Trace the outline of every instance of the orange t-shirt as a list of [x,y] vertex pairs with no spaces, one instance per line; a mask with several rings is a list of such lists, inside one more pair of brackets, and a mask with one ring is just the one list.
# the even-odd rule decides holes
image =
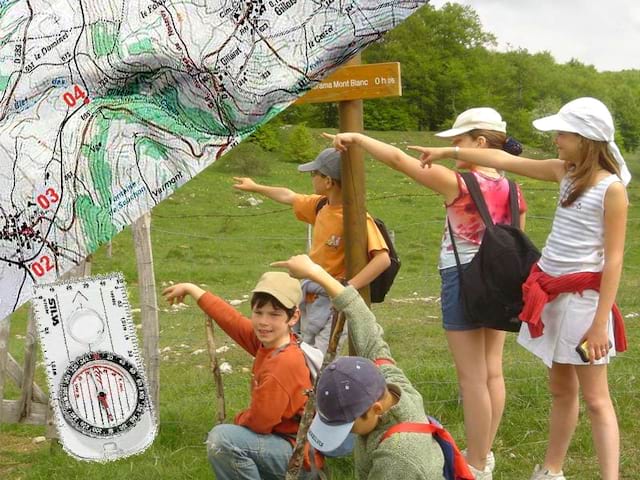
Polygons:
[[[325,197],[318,195],[306,195],[296,194],[293,204],[294,213],[298,219],[314,226],[313,231],[311,248],[309,255],[312,260],[321,266],[334,277],[340,279],[346,279],[345,252],[343,238],[344,231],[343,222],[343,205],[334,206],[327,204],[316,214],[316,208],[320,200]],[[370,256],[373,251],[382,250],[388,250],[387,246],[382,235],[369,214],[367,214],[367,233],[368,237],[367,250]]]

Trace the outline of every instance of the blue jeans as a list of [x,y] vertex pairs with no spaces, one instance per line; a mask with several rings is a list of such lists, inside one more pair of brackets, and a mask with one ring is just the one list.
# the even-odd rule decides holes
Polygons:
[[209,461],[215,473],[217,480],[279,480],[285,477],[289,462],[293,449],[291,443],[282,437],[270,434],[264,435],[258,434],[242,426],[227,424],[222,424],[214,427],[209,433],[207,440],[207,453]]
[[[309,280],[305,280],[302,285],[303,295],[303,300],[300,305],[301,316],[300,321],[300,331],[303,341],[313,346],[326,353],[329,344],[331,332],[331,321],[332,307],[331,300],[325,290],[318,284]],[[347,326],[345,322],[344,327],[337,350],[339,352],[347,337]],[[307,303],[307,294],[316,296],[311,303]]]
[[[454,266],[440,270],[440,274],[442,282],[441,295],[441,304],[443,324],[444,329],[450,331],[466,331],[481,328],[479,325],[474,324],[465,317],[460,295],[460,290],[459,273],[456,265]],[[468,268],[468,264],[462,264],[463,271]]]

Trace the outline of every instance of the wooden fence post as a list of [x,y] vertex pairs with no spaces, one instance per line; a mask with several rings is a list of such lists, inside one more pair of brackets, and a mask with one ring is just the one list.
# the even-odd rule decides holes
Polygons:
[[21,394],[18,405],[19,422],[31,415],[32,401],[32,387],[35,371],[37,351],[37,325],[34,311],[32,305],[29,309],[27,329],[25,340],[25,351],[24,360],[23,379],[21,387]]
[[205,328],[207,339],[207,346],[210,359],[210,368],[213,376],[216,389],[217,401],[217,424],[220,424],[224,422],[226,415],[226,410],[224,392],[224,386],[217,357],[213,320],[205,313]]
[[151,215],[147,212],[133,224],[133,235],[137,262],[142,322],[143,346],[143,354],[151,399],[155,407],[156,417],[159,422],[159,388],[160,384],[159,373],[159,361],[160,357],[159,346],[159,328],[157,298],[153,261],[151,238]]
[[10,317],[0,321],[0,424],[3,423],[4,388],[8,362],[8,340],[10,332]]
[[[344,328],[346,319],[345,314],[334,310],[332,317],[332,325],[331,334],[327,351],[324,356],[322,366],[314,385],[308,393],[308,398],[297,433],[295,446],[289,461],[288,468],[285,476],[285,480],[298,480],[303,472],[304,452],[304,448],[306,441],[306,437],[311,423],[315,414],[316,396],[315,392],[317,385],[317,381],[325,367],[331,363],[336,358],[339,341]],[[319,470],[317,473],[320,480],[325,480],[327,477],[325,471]]]

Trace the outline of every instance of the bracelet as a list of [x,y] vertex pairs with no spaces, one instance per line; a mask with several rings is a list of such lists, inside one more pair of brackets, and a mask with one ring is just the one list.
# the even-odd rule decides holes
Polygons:
[[454,149],[453,159],[458,159],[458,155],[459,155],[460,148],[459,146],[455,146]]

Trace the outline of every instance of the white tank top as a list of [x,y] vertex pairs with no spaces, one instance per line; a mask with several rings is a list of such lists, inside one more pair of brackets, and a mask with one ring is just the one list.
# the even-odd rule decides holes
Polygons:
[[571,180],[567,175],[561,181],[558,203],[550,234],[543,249],[539,265],[544,272],[555,276],[578,272],[597,272],[602,271],[604,263],[604,200],[607,189],[611,184],[622,181],[615,175],[609,175],[595,185],[589,188],[568,207],[563,207],[559,204],[569,193],[571,189]]

